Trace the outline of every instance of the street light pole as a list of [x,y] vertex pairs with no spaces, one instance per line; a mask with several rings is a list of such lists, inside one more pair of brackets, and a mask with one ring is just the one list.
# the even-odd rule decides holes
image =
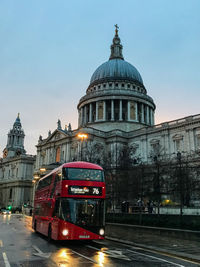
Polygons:
[[178,180],[178,184],[180,192],[180,214],[182,217],[183,213],[183,193],[182,178],[182,156],[180,152],[177,153],[177,158],[179,165],[179,169]]
[[76,136],[81,140],[80,147],[80,159],[82,162],[82,155],[83,145],[83,141],[87,139],[88,137],[88,135],[83,133],[80,133]]
[[156,156],[154,156],[154,160],[156,167],[157,171],[156,172],[156,179],[155,186],[156,198],[158,205],[158,217],[160,214],[160,203],[161,199],[160,190],[160,165],[159,167],[158,157]]

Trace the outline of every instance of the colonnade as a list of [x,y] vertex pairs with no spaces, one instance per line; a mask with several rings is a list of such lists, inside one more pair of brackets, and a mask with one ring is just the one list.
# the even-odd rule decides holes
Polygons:
[[131,100],[113,99],[111,100],[106,100],[98,101],[87,104],[83,106],[79,109],[79,126],[84,125],[88,123],[108,121],[119,121],[138,122],[143,123],[149,125],[154,125],[154,110],[150,105],[143,103]]

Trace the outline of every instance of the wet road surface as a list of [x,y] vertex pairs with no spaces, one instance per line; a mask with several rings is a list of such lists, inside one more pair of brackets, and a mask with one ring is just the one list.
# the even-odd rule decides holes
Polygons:
[[80,241],[65,241],[59,242],[53,241],[48,243],[47,238],[34,232],[31,227],[31,218],[23,215],[0,215],[0,267],[38,267],[42,266],[55,267],[99,267],[118,267],[125,266],[146,267],[150,266],[154,267],[161,266],[163,267],[176,266],[180,267],[185,266],[200,266],[192,262],[183,260],[166,255],[161,254],[135,246],[127,245],[117,242],[107,240],[86,242]]

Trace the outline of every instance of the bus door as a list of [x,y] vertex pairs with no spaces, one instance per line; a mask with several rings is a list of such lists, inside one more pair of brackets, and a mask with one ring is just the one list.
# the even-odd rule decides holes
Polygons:
[[57,240],[58,236],[59,228],[59,224],[60,218],[59,220],[60,206],[60,199],[58,199],[60,198],[56,199],[53,213],[52,218],[51,228],[52,230],[52,238],[56,240]]

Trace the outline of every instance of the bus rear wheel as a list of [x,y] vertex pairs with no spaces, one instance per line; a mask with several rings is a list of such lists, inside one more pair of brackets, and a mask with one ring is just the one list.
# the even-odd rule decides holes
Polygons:
[[35,219],[34,226],[34,231],[37,232],[37,221]]
[[52,234],[51,225],[49,225],[48,230],[48,241],[49,243],[52,239],[51,234]]

